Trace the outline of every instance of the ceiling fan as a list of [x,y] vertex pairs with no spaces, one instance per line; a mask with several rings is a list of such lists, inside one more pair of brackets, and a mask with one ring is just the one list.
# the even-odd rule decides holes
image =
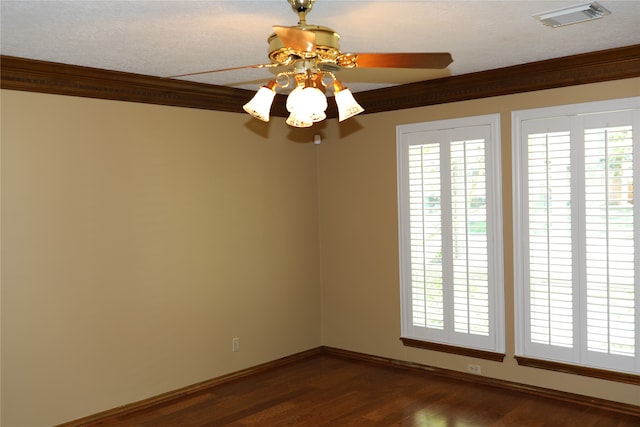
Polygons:
[[249,68],[274,68],[279,67],[286,70],[277,74],[275,78],[260,89],[252,100],[244,106],[245,111],[262,121],[269,121],[269,112],[277,88],[294,88],[287,98],[287,109],[291,114],[287,120],[287,124],[297,127],[309,127],[315,122],[324,120],[327,103],[325,92],[328,87],[332,88],[338,108],[340,122],[365,110],[357,103],[348,89],[344,87],[334,74],[342,69],[357,68],[392,68],[437,69],[445,68],[453,61],[450,53],[441,52],[431,53],[343,53],[339,46],[340,35],[329,27],[307,24],[306,17],[316,0],[287,0],[293,10],[300,18],[297,26],[274,26],[274,33],[268,38],[270,63],[196,72],[170,76],[174,78]]

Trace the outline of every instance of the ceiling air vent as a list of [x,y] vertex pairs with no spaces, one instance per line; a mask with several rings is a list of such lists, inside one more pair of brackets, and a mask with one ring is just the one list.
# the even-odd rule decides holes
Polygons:
[[597,19],[610,14],[611,12],[596,2],[591,2],[557,9],[532,15],[533,17],[541,22],[545,25],[553,27],[558,27],[591,20]]

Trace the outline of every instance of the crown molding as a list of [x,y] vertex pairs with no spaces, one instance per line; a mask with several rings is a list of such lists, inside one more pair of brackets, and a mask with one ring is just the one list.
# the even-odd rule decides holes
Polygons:
[[[546,89],[636,77],[640,77],[640,44],[630,46],[558,58],[491,70],[412,83],[380,89],[358,92],[355,96],[367,113],[374,113]],[[231,112],[243,112],[242,106],[254,96],[254,91],[186,81],[8,56],[0,55],[0,88],[5,89],[163,105]],[[286,95],[277,94],[271,112],[271,116],[288,117],[285,106]],[[328,119],[337,117],[336,107],[330,104],[327,114]]]
[[253,96],[252,91],[158,77],[37,60],[1,55],[0,60],[0,88],[6,89],[84,97],[145,103],[235,112]]
[[368,113],[380,112],[475,99],[584,84],[637,77],[640,77],[640,44],[630,46],[564,57],[473,73],[413,83],[358,93],[356,98]]

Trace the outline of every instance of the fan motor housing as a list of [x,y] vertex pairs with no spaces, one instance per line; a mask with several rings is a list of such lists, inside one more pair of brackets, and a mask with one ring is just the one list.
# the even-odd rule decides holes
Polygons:
[[298,28],[305,31],[312,31],[315,35],[316,50],[312,52],[299,51],[285,46],[281,41],[277,34],[273,33],[268,39],[269,47],[268,56],[273,63],[282,64],[287,64],[296,59],[301,58],[306,59],[313,58],[317,58],[321,61],[334,61],[340,54],[339,41],[340,35],[333,30],[327,27],[314,25],[300,25]]

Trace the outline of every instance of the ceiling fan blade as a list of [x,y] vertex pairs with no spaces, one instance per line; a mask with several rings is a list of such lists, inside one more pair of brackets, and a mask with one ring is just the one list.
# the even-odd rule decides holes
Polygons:
[[450,53],[440,52],[442,53],[357,53],[357,67],[368,68],[414,68],[437,69],[446,68],[453,60]]
[[243,69],[256,68],[271,68],[276,67],[282,64],[268,63],[270,64],[258,64],[254,65],[242,66],[228,68],[218,69],[203,71],[189,73],[169,76],[164,77],[166,78],[176,78],[213,73],[221,72],[232,71]]
[[311,31],[306,31],[296,27],[273,26],[274,31],[281,41],[283,45],[292,49],[305,52],[315,52],[316,46],[316,35]]

